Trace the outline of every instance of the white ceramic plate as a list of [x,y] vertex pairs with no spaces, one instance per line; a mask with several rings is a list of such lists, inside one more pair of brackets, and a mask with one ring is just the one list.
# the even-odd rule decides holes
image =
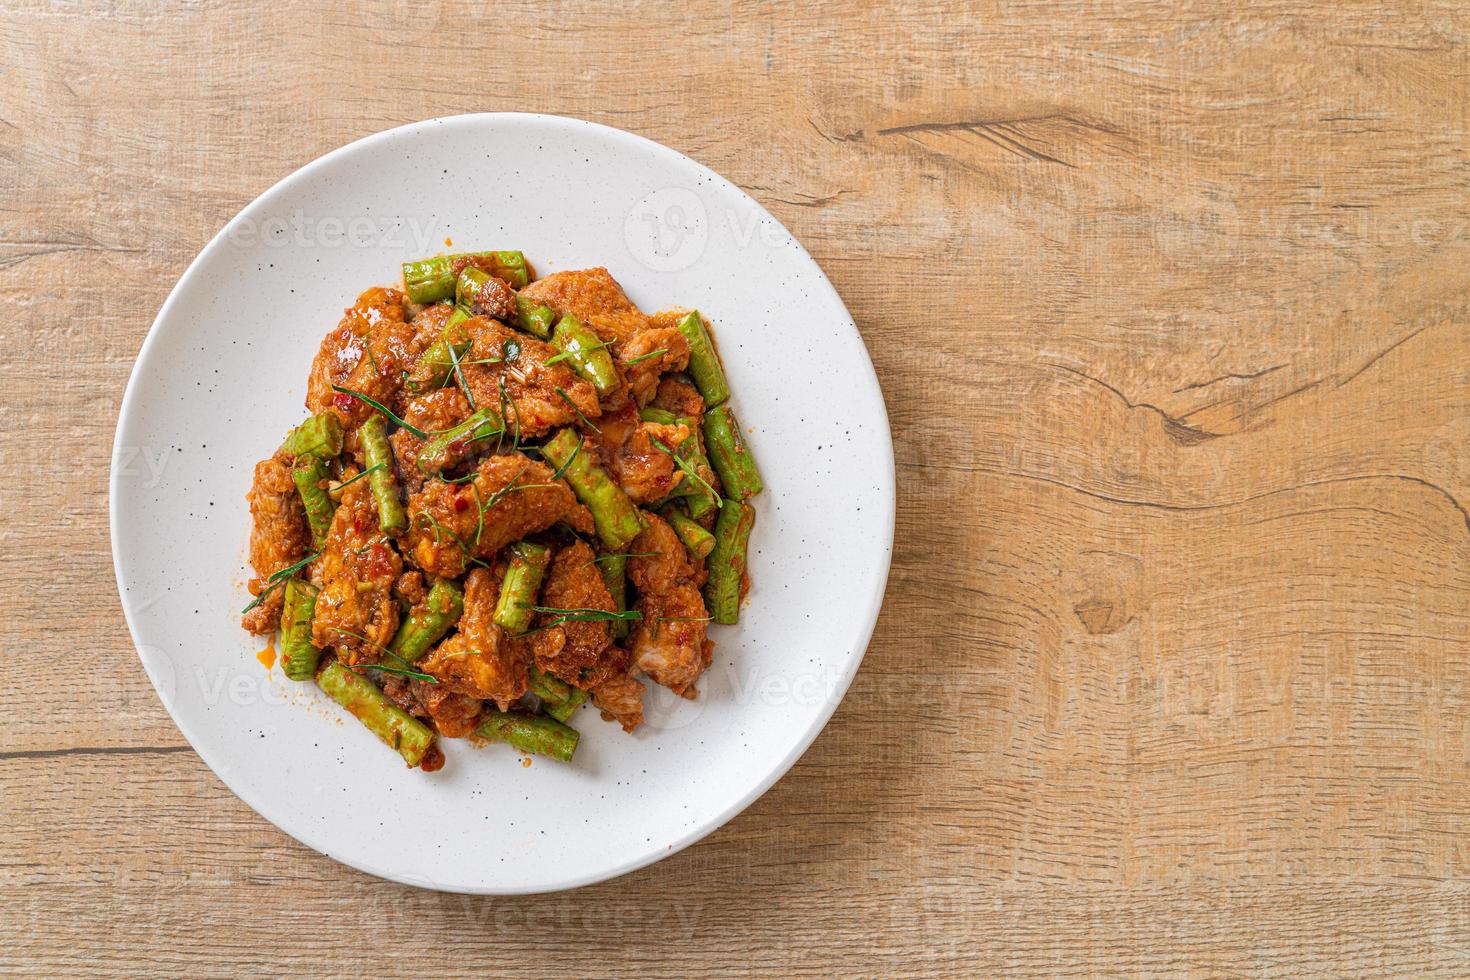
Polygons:
[[[608,127],[548,115],[486,114],[425,121],[372,136],[319,158],[259,196],[209,243],[175,286],[144,342],[122,403],[111,475],[111,528],[116,575],[128,623],[146,670],[184,736],[234,793],[285,832],[327,855],[375,875],[442,890],[493,893],[550,891],[595,882],[644,866],[701,838],[742,810],[789,769],[833,713],[861,661],[879,609],[889,565],[895,512],[892,449],[882,397],[859,333],[818,265],[766,211],[733,184],[671,149]],[[605,264],[643,310],[696,306],[714,322],[742,422],[765,479],[751,551],[753,590],[738,626],[713,628],[717,654],[692,703],[653,688],[645,727],[630,737],[586,707],[573,720],[584,736],[573,764],[537,759],[527,768],[513,749],[446,740],[446,768],[434,775],[411,769],[310,684],[293,683],[255,659],[262,644],[239,629],[249,522],[245,498],[253,467],[301,417],[308,367],[319,342],[362,288],[395,282],[400,261],[445,251],[446,237],[456,248],[521,248],[540,273]]]

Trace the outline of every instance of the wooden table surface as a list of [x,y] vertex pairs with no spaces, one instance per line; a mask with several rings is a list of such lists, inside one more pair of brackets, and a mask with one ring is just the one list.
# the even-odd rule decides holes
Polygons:
[[[9,678],[0,688],[0,970],[23,973],[608,975],[1464,975],[1470,972],[1470,455],[1470,126],[1470,11],[1462,4],[1008,2],[947,11],[944,4],[685,4],[619,9],[552,3],[417,5],[11,0],[0,15],[0,332],[12,354],[0,360],[0,534],[10,569],[0,582]],[[708,840],[646,870],[568,895],[476,900],[391,885],[339,866],[281,834],[233,796],[186,745],[149,686],[126,633],[113,581],[106,513],[110,447],[121,394],[148,324],[186,264],[228,218],[282,175],[359,136],[432,115],[508,109],[563,113],[626,128],[687,153],[745,187],[793,231],[828,272],[867,340],[890,410],[899,476],[897,541],[886,605],[860,676],[823,735],[777,787]]]

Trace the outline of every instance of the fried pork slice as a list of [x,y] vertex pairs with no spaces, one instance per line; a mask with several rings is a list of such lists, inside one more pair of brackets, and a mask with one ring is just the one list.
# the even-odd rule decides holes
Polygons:
[[626,433],[626,437],[614,451],[603,450],[607,466],[615,480],[635,503],[643,504],[664,498],[687,478],[676,466],[672,457],[659,448],[658,444],[676,452],[686,439],[693,438],[692,430],[681,424],[670,425],[642,422]]
[[521,295],[550,307],[560,315],[570,313],[596,333],[601,340],[612,343],[615,352],[623,342],[648,329],[650,320],[628,298],[621,287],[605,267],[555,273],[530,284]]
[[[249,546],[250,562],[257,576],[248,583],[249,592],[257,596],[266,589],[268,576],[297,562],[308,553],[311,537],[301,500],[293,482],[290,465],[280,456],[258,462],[255,468],[252,486],[247,496],[253,523]],[[278,587],[243,617],[244,628],[257,635],[269,634],[279,627],[284,591]]]
[[620,346],[617,353],[618,366],[627,387],[637,404],[641,406],[648,404],[656,394],[662,374],[684,370],[687,365],[690,353],[688,342],[675,326],[687,311],[666,311],[653,315],[649,328],[633,336]]
[[516,312],[515,294],[510,285],[496,275],[488,275],[471,296],[464,297],[462,301],[471,313],[503,321],[511,318]]
[[706,640],[708,616],[700,590],[706,573],[691,562],[679,537],[663,519],[645,512],[646,529],[631,543],[628,575],[640,594],[636,606],[642,617],[634,626],[629,642],[635,666],[650,678],[687,698],[695,697],[694,683],[711,661],[713,645]]
[[471,342],[461,370],[477,405],[492,408],[506,415],[507,442],[519,431],[520,438],[536,438],[557,427],[576,422],[579,414],[593,419],[602,413],[594,387],[573,373],[565,360],[546,364],[561,353],[555,347],[508,327],[498,321],[475,316],[461,325]]
[[[579,541],[558,551],[548,571],[539,602],[543,607],[565,609],[593,609],[615,612],[615,606],[595,560],[596,556],[587,544]],[[558,627],[564,635],[564,641],[557,649],[541,653],[535,663],[540,669],[579,687],[587,687],[587,680],[596,672],[602,655],[612,642],[612,627],[609,621],[564,622]],[[554,613],[540,613],[536,621],[538,626],[547,627],[561,617]]]
[[591,517],[562,479],[552,482],[552,469],[517,452],[489,457],[481,461],[472,479],[462,484],[431,480],[408,498],[409,528],[401,542],[410,561],[425,572],[442,577],[457,577],[463,574],[469,557],[487,559],[502,547],[563,520],[578,530],[592,532]]
[[313,413],[334,410],[347,430],[356,429],[375,409],[360,400],[333,390],[334,384],[366,395],[398,411],[404,371],[410,368],[422,350],[414,327],[404,322],[404,297],[397,289],[374,287],[360,295],[354,305],[346,310],[339,326],[325,336],[314,360],[308,382],[306,405]]
[[604,411],[604,415],[597,421],[598,432],[594,441],[598,450],[602,455],[603,465],[624,444],[636,429],[641,421],[637,407],[631,403],[626,402],[616,408]]
[[660,381],[652,404],[680,416],[687,417],[698,423],[702,419],[705,408],[704,400],[695,387],[688,381],[680,377],[666,377]]
[[452,303],[439,303],[420,308],[410,321],[414,331],[414,346],[421,352],[440,339],[454,308]]
[[642,698],[645,692],[644,685],[637,679],[625,673],[618,673],[608,677],[591,689],[592,702],[602,711],[603,720],[616,720],[626,732],[631,732],[643,721]]
[[391,591],[404,566],[401,558],[378,526],[377,510],[368,480],[359,480],[344,488],[342,502],[336,511],[319,562],[321,585],[312,626],[312,643],[320,648],[334,648],[339,659],[349,665],[378,662],[399,623],[399,606]]
[[499,589],[498,579],[488,568],[475,567],[465,579],[464,612],[457,631],[419,662],[419,667],[436,678],[444,689],[474,698],[492,700],[503,710],[527,692],[529,686],[528,671],[532,649],[528,644],[512,642],[492,620]]
[[[402,603],[406,602],[412,607],[419,607],[424,605],[427,599],[429,589],[422,573],[414,570],[406,570],[399,576],[394,585],[395,596]],[[421,613],[426,610],[416,609],[415,611]]]
[[466,737],[472,733],[478,722],[483,706],[480,699],[449,689],[444,685],[409,679],[399,675],[387,674],[384,679],[383,692],[402,708],[416,717],[429,719],[442,736],[457,738]]
[[446,737],[457,738],[467,737],[474,731],[482,711],[483,703],[480,698],[414,679],[412,683],[416,696],[424,706],[428,715],[440,733]]
[[[459,388],[447,387],[406,399],[403,418],[416,428],[431,433],[450,428],[467,418],[470,413],[469,403]],[[389,437],[395,461],[396,476],[408,494],[420,492],[427,476],[417,465],[418,454],[426,441],[403,427]]]

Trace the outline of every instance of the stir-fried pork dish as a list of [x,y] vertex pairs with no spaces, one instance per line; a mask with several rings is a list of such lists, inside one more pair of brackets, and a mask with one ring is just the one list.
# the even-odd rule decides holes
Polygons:
[[362,293],[322,341],[306,382],[307,417],[253,470],[249,559],[254,571],[242,625],[254,635],[279,634],[281,669],[292,681],[312,681],[414,766],[430,771],[443,767],[439,737],[502,741],[520,750],[569,760],[580,736],[568,723],[586,701],[631,733],[642,721],[645,683],[660,684],[689,699],[712,658],[709,624],[734,624],[749,586],[745,559],[761,480],[728,401],[731,395],[708,321],[696,310],[643,314],[604,268],[559,272],[537,280],[521,252],[490,251],[441,256],[404,264],[402,287],[374,287]]

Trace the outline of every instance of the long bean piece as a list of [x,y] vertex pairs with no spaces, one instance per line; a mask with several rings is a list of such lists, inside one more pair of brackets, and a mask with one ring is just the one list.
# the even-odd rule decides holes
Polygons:
[[[627,565],[628,559],[626,554],[610,554],[600,558],[597,563],[605,584],[612,598],[615,611],[621,613],[627,610]],[[632,628],[628,620],[623,619],[613,620],[613,631],[616,639],[624,639]]]
[[457,273],[455,266],[473,265],[482,268],[516,288],[524,288],[529,282],[529,272],[523,253],[509,250],[458,253],[403,263],[402,270],[405,287],[409,299],[414,303],[431,304],[454,296]]
[[[701,489],[696,487],[694,492],[686,496],[684,500],[690,516],[694,518],[701,518],[717,507],[719,498]],[[704,475],[707,482],[714,475],[712,470],[706,465]]]
[[747,502],[726,499],[718,517],[714,533],[714,544],[707,561],[708,579],[704,587],[704,596],[707,608],[714,622],[728,625],[738,622],[741,596],[740,591],[745,572],[749,536],[754,525],[755,511]]
[[698,480],[684,479],[684,505],[689,508],[689,517],[702,517],[721,504],[714,488],[714,467],[710,465],[710,457],[704,451],[704,427],[687,416],[680,416],[674,421],[688,429],[691,435],[675,449],[681,460],[685,460],[704,481],[703,486]]
[[530,689],[541,701],[542,712],[564,723],[586,699],[586,692],[569,684],[557,677],[532,666],[529,670]]
[[565,354],[574,372],[584,380],[592,384],[599,396],[606,396],[618,388],[620,381],[611,355],[605,346],[594,333],[570,313],[561,317],[557,322],[552,335],[552,344]]
[[550,549],[545,546],[522,540],[511,547],[509,564],[502,583],[493,616],[494,623],[511,634],[523,633],[530,627],[540,586],[550,561]]
[[444,386],[453,370],[454,360],[466,357],[471,346],[469,338],[461,331],[457,331],[458,336],[452,339],[448,336],[452,331],[446,326],[444,336],[423,351],[405,381],[405,388],[414,393],[430,391]]
[[334,660],[317,675],[317,682],[324,692],[363,723],[367,728],[400,754],[410,767],[418,766],[434,743],[435,736],[433,731],[398,707],[371,681]]
[[621,551],[644,529],[636,506],[594,459],[595,454],[579,450],[579,438],[572,428],[564,428],[542,447],[542,455],[556,466],[571,486],[578,499],[591,511],[599,538],[610,551]]
[[564,762],[571,760],[580,738],[576,730],[553,718],[541,716],[497,711],[487,711],[476,729],[476,735],[482,738],[506,742],[522,751],[550,756]]
[[481,407],[456,426],[435,435],[422,447],[417,456],[417,466],[426,473],[435,473],[454,465],[468,456],[475,445],[503,433],[503,423],[498,413],[489,407]]
[[310,454],[325,459],[334,458],[342,453],[343,437],[340,418],[333,412],[324,412],[307,419],[290,431],[278,451],[294,457]]
[[380,528],[386,533],[396,533],[405,530],[407,526],[406,512],[399,494],[399,489],[394,470],[394,460],[387,438],[385,420],[381,414],[375,413],[364,422],[358,430],[368,470],[372,470],[368,477],[371,490],[377,504]]
[[555,311],[549,307],[528,299],[518,293],[516,297],[516,310],[514,321],[516,327],[542,340],[548,340],[552,336]]
[[444,330],[448,330],[471,318],[472,314],[468,309],[460,305],[456,305],[450,316],[446,321]]
[[530,270],[522,252],[517,250],[502,250],[490,253],[489,271],[515,289],[522,289],[530,284]]
[[646,406],[641,408],[639,413],[641,421],[659,424],[670,425],[677,424],[681,418],[673,412],[656,406]]
[[692,555],[699,559],[703,559],[710,554],[715,544],[715,537],[707,530],[675,505],[671,505],[660,512]]
[[565,723],[585,701],[587,697],[586,691],[573,687],[566,699],[559,702],[548,702],[543,704],[543,709],[545,713],[559,722]]
[[725,402],[731,394],[717,351],[702,318],[697,311],[692,311],[679,321],[676,327],[690,345],[688,372],[708,407],[712,408]]
[[532,665],[528,670],[529,683],[531,692],[544,702],[560,703],[571,696],[572,686],[559,678],[545,672]]
[[[455,284],[456,314],[488,316],[506,322],[544,341],[551,338],[556,314],[553,309],[528,298],[506,287],[504,279],[474,266],[467,266],[460,274]],[[460,321],[455,317],[451,317],[450,326]]]
[[318,548],[322,547],[331,525],[336,506],[332,500],[326,487],[329,478],[326,466],[319,457],[312,455],[298,456],[292,468],[292,477],[303,505],[313,537],[314,545]]
[[305,580],[293,578],[286,581],[284,589],[281,625],[280,657],[283,671],[288,678],[299,681],[310,680],[315,672],[321,653],[311,642],[312,624],[318,591]]
[[705,414],[703,429],[708,455],[723,485],[725,495],[736,500],[743,500],[762,491],[763,483],[754,461],[741,434],[738,421],[727,404],[711,410]]
[[463,612],[463,590],[457,581],[439,578],[431,587],[422,609],[416,607],[400,625],[388,647],[390,653],[409,664],[418,660],[458,622]]

